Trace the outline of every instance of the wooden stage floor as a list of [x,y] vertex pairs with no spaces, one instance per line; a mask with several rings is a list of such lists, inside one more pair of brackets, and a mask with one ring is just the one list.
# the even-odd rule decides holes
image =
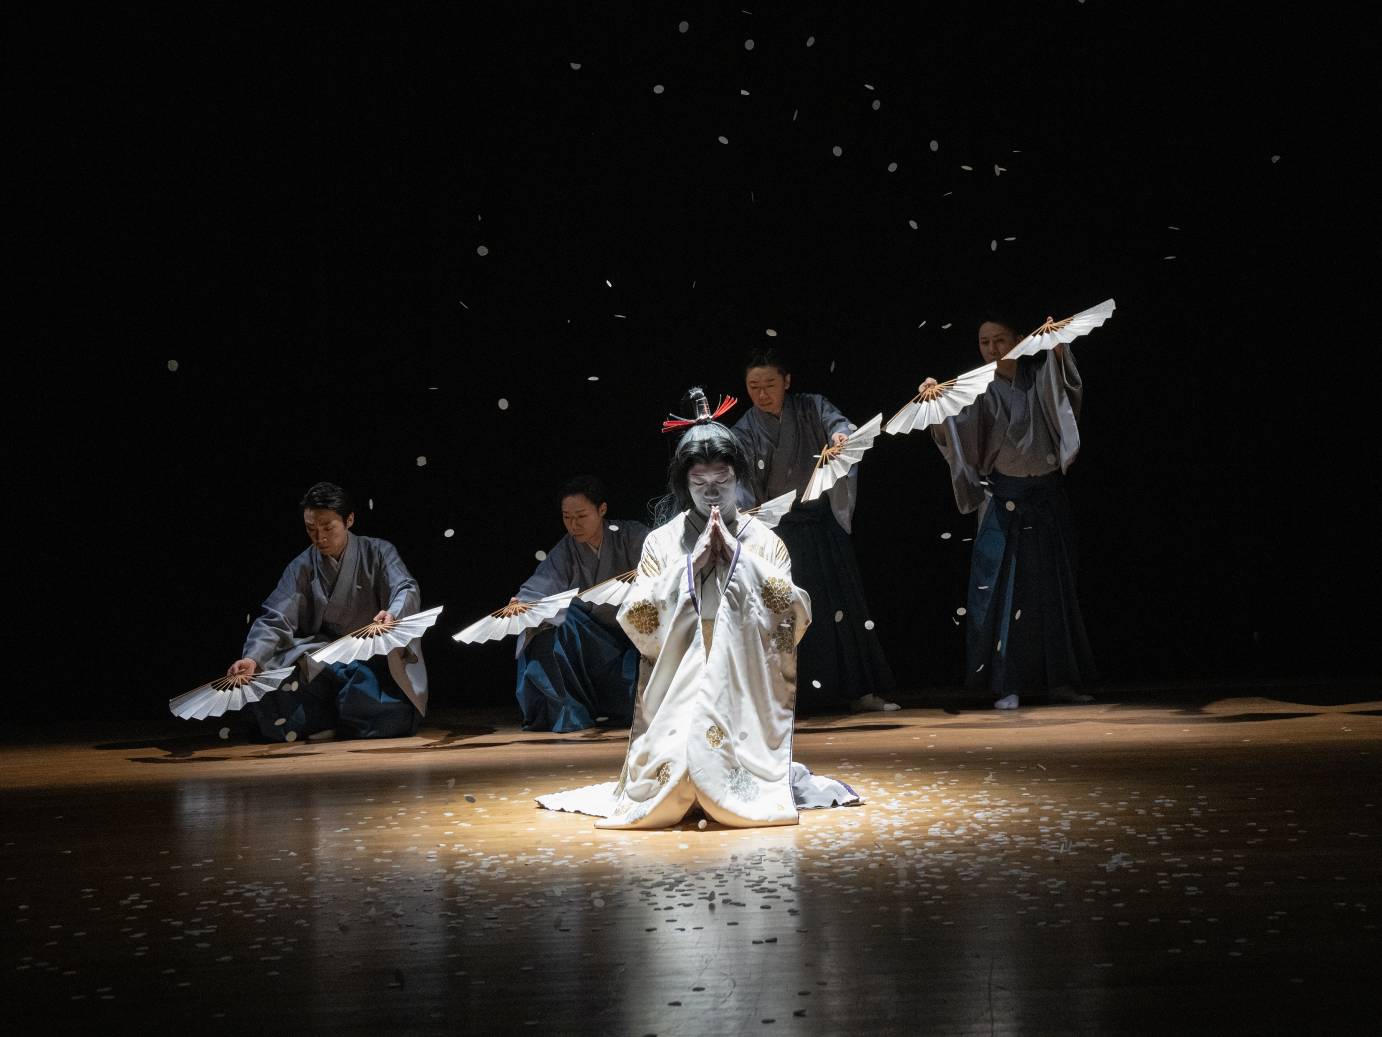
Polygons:
[[8,730],[0,744],[0,917],[9,1032],[191,1028],[210,1033],[277,1031],[614,1034],[1376,1032],[1382,869],[1382,694],[1376,685],[1112,690],[1097,705],[1029,708],[1010,715],[922,698],[901,713],[801,720],[795,758],[857,787],[866,805],[803,814],[799,827],[738,831],[694,823],[657,833],[598,832],[589,818],[535,809],[533,794],[617,777],[624,734],[524,735],[501,713],[446,711],[409,740],[268,746],[218,739],[215,724],[82,731]]

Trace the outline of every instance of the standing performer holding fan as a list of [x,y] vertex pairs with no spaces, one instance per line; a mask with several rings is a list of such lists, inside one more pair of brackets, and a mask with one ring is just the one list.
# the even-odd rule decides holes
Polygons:
[[351,533],[355,518],[349,497],[338,485],[322,482],[312,486],[299,504],[311,546],[289,564],[248,633],[242,655],[226,672],[231,678],[293,668],[293,676],[247,706],[262,737],[269,740],[399,737],[414,734],[427,705],[427,678],[418,638],[436,620],[440,608],[419,614],[419,587],[390,542]]
[[787,492],[802,497],[775,529],[788,548],[797,582],[811,596],[817,619],[801,646],[799,662],[802,704],[820,709],[848,706],[857,711],[898,709],[890,699],[896,688],[894,676],[875,634],[850,536],[857,491],[857,461],[879,430],[873,420],[853,432],[847,418],[823,395],[791,393],[791,369],[780,351],[769,349],[752,352],[745,362],[746,387],[753,406],[732,429],[747,451],[751,465],[746,487],[741,485],[741,502],[762,504]]
[[998,709],[1017,709],[1021,696],[1044,696],[1056,702],[1090,702],[1093,698],[1075,687],[1097,677],[1076,594],[1076,553],[1073,522],[1064,486],[1064,474],[1078,455],[1082,381],[1068,342],[1103,324],[1114,313],[1113,299],[1063,321],[1049,320],[1020,342],[1011,322],[995,315],[979,324],[978,346],[986,365],[943,384],[927,377],[915,397],[886,425],[889,432],[900,434],[927,427],[949,466],[957,505],[962,513],[979,512],[972,557],[967,604],[967,686],[991,690]]

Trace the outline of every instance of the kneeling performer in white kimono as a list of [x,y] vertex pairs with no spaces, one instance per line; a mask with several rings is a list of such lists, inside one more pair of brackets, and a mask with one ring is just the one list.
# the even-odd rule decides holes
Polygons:
[[636,580],[617,617],[641,656],[635,712],[625,764],[619,781],[540,797],[542,807],[597,815],[600,828],[658,828],[678,824],[696,805],[715,822],[740,827],[796,824],[799,808],[858,802],[858,796],[845,784],[817,777],[791,759],[796,684],[795,649],[811,619],[809,597],[792,583],[790,561],[784,543],[763,522],[735,510],[737,483],[748,476],[748,456],[728,428],[711,420],[703,392],[691,390],[699,417],[680,441],[670,464],[664,521],[645,540]]

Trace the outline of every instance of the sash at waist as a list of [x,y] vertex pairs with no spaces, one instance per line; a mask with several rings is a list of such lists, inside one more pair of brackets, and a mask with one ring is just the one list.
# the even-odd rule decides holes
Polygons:
[[1059,470],[1044,475],[1027,477],[1008,476],[993,470],[986,477],[989,493],[995,498],[1001,500],[1021,500],[1036,494],[1058,490],[1063,486],[1064,476]]

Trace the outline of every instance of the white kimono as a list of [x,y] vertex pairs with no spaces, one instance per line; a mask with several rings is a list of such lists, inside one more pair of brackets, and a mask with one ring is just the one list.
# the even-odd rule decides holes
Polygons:
[[740,827],[796,824],[798,806],[826,806],[859,801],[848,785],[813,776],[791,757],[796,685],[795,648],[811,619],[809,597],[792,584],[788,552],[778,536],[754,518],[740,518],[733,529],[736,539],[733,558],[693,574],[690,554],[705,525],[696,512],[686,512],[647,535],[636,581],[617,618],[642,656],[635,714],[620,781],[539,797],[541,806],[598,815],[600,828],[656,828],[676,824],[697,802],[715,822]]

